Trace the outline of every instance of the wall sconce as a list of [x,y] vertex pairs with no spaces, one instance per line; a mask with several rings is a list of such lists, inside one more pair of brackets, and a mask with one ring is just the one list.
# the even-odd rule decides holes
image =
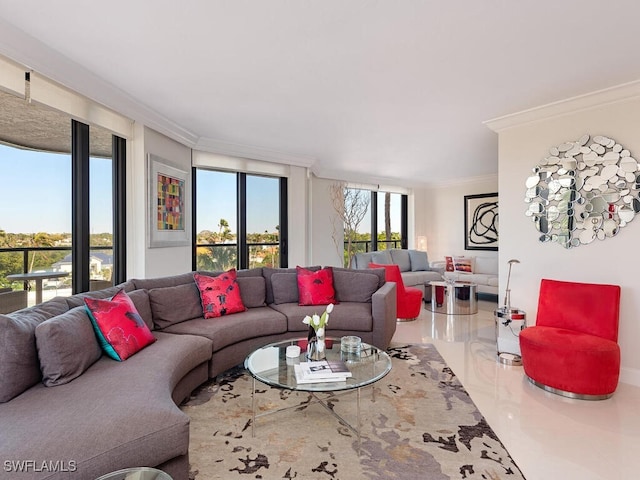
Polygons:
[[425,236],[418,236],[417,239],[417,248],[418,250],[427,251],[427,237]]

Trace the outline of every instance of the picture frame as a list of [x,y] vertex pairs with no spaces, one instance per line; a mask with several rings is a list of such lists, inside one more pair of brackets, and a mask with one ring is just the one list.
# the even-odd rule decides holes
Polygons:
[[498,193],[493,193],[470,195],[464,196],[464,232],[465,250],[478,250],[497,251],[499,246],[498,226]]
[[184,246],[191,246],[191,196],[190,173],[174,166],[168,161],[156,155],[148,154],[148,211],[147,234],[149,248]]

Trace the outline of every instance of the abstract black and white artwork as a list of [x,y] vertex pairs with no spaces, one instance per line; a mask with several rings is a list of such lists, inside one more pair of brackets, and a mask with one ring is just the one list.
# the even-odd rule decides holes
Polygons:
[[489,193],[485,194],[469,195],[464,197],[465,235],[465,250],[487,250],[498,251],[498,193]]

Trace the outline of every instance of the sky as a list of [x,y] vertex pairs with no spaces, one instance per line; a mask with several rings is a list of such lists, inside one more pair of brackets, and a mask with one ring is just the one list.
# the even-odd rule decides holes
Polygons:
[[[196,190],[197,200],[196,227],[198,231],[207,230],[218,231],[220,219],[226,219],[232,232],[237,234],[236,174],[232,173],[203,170],[198,171]],[[252,233],[275,232],[279,222],[279,179],[271,177],[264,177],[252,175],[247,175],[247,232]]]
[[[0,229],[8,233],[71,233],[71,163],[69,154],[58,154],[18,149],[0,144],[0,180],[6,201],[0,203]],[[206,230],[218,231],[221,217],[228,221],[232,233],[237,233],[236,178],[235,173],[199,170],[197,181],[197,231]],[[275,232],[279,222],[279,182],[277,178],[247,175],[247,231],[251,233]],[[91,233],[112,233],[111,160],[92,157],[90,165],[90,211]],[[391,207],[392,230],[398,232],[400,228],[400,195],[393,194]],[[382,195],[378,203],[379,214],[378,229],[384,229],[383,213],[384,203]],[[359,228],[360,233],[369,230],[370,220],[368,214]]]
[[[34,233],[38,232],[59,233],[71,233],[71,163],[69,154],[57,154],[19,149],[0,144],[0,180],[5,201],[0,203],[0,229],[8,233]],[[112,232],[111,208],[111,161],[92,157],[90,165],[91,185],[90,203],[91,217],[91,233]]]

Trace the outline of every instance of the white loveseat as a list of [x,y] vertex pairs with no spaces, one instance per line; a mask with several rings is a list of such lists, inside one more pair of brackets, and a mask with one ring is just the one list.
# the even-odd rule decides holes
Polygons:
[[[454,259],[459,258],[472,259],[472,273],[458,270],[452,271],[445,271],[445,277],[467,282],[470,282],[478,285],[477,290],[478,293],[494,295],[498,295],[499,282],[498,271],[498,256],[489,257],[481,256],[472,257],[467,256],[465,257],[453,257]],[[446,269],[446,261],[433,262],[433,266]]]

